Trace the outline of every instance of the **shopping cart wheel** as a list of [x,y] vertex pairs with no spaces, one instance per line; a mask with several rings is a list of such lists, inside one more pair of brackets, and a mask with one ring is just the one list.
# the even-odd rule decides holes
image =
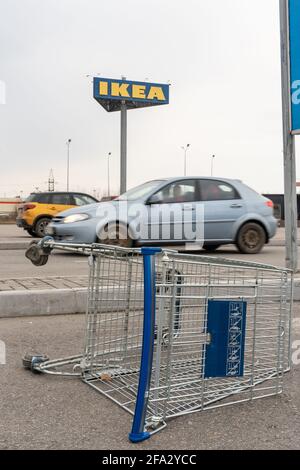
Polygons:
[[28,249],[26,250],[25,255],[35,266],[42,266],[46,264],[48,260],[48,254],[45,254],[45,253],[43,249],[40,245],[39,246],[37,241],[33,240],[30,244]]
[[26,353],[22,359],[22,363],[24,368],[30,370],[35,373],[41,372],[36,369],[37,365],[47,361],[50,359],[45,355],[41,354],[30,354]]

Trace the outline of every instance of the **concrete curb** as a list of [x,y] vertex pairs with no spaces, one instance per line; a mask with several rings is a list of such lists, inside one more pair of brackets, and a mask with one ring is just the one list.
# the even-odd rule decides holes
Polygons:
[[[41,290],[19,291],[5,291],[0,293],[0,318],[15,317],[38,316],[77,314],[81,314],[86,312],[87,300],[87,288],[76,288],[72,289],[61,289]],[[116,309],[115,303],[111,303],[112,299],[107,298],[102,305],[98,306],[98,312],[105,312]],[[300,277],[294,280],[294,302],[300,302]],[[142,303],[142,289],[140,292]],[[124,294],[124,303],[125,301],[125,292]],[[120,309],[122,304],[121,298]]]
[[[0,241],[0,250],[25,250],[28,246],[31,241],[32,240],[24,241],[20,241],[16,240],[18,241],[6,241],[4,242]],[[286,246],[285,245],[285,240],[273,240],[266,246],[282,247]],[[298,246],[300,247],[300,242],[299,240]]]
[[[285,240],[271,240],[269,244],[266,246],[271,246],[284,247],[285,245]],[[298,246],[300,246],[300,242],[298,242]]]
[[[5,241],[0,241],[0,250],[25,250],[33,239],[29,239],[25,241],[21,240]],[[276,240],[271,240],[269,244],[266,246],[284,247],[285,245],[285,241],[286,240],[282,239],[277,240],[275,239]],[[297,245],[300,246],[300,240]]]
[[7,242],[0,242],[0,250],[25,250],[27,249],[30,242],[31,241],[9,241]]
[[[30,290],[26,291],[6,291],[0,292],[0,318],[15,317],[38,316],[52,315],[81,314],[86,312],[87,302],[87,288],[73,288],[71,289]],[[117,313],[118,309],[114,300],[113,286],[112,288],[111,295],[107,295],[107,286],[105,289],[105,296],[101,304],[97,303],[97,313],[113,311]],[[119,309],[123,310],[123,306],[126,300],[126,292],[118,291],[118,301]],[[143,292],[141,288],[140,293],[141,302],[143,297]]]
[[20,291],[5,291],[0,293],[0,318],[48,315],[69,314],[83,313],[86,311],[87,297],[87,288],[79,288],[77,289],[60,289],[42,290]]

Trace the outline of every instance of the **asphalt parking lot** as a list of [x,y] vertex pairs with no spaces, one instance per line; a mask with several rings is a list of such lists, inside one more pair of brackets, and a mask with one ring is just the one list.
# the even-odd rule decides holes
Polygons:
[[[53,252],[45,266],[39,267],[34,266],[25,256],[24,250],[0,250],[0,278],[11,278],[24,276],[29,277],[64,276],[87,275],[88,271],[87,257],[83,255],[79,255],[70,253]],[[253,262],[253,261],[265,264],[270,264],[283,267],[285,263],[285,252],[284,247],[279,247],[267,246],[261,254],[254,256],[249,256],[241,255],[233,248],[220,249],[212,256],[218,256],[226,258],[239,259]],[[202,251],[197,254],[206,255]],[[300,257],[300,249],[299,251],[299,259]]]
[[[25,248],[33,239],[24,230],[12,225],[0,225],[0,278],[11,277],[34,277],[83,275],[87,275],[88,270],[86,256],[68,253],[56,252],[52,255],[49,262],[45,266],[38,268],[32,265],[24,256]],[[258,262],[264,264],[269,264],[277,266],[285,266],[285,249],[283,245],[284,235],[284,229],[279,229],[276,237],[270,245],[266,245],[261,253],[256,255],[244,255],[239,253],[234,245],[220,247],[221,248],[211,256],[215,256],[253,262]],[[203,250],[193,253],[196,255],[206,255]],[[21,247],[18,249],[11,249],[10,246],[15,247]],[[6,247],[1,250],[1,245]],[[300,258],[300,246],[299,248],[299,260]]]
[[[42,352],[53,358],[80,353],[83,342],[84,314],[10,318],[0,318],[0,340],[6,344],[6,364],[0,364],[0,449],[92,449],[129,450],[137,447],[128,442],[127,436],[131,426],[132,417],[109,400],[87,386],[78,379],[33,374],[22,367],[21,358],[25,352]],[[298,365],[286,376],[286,387],[282,396],[180,417],[169,422],[167,428],[147,441],[138,445],[139,449],[176,450],[196,449],[300,449],[300,422],[297,417],[300,411],[300,397],[298,392],[300,385],[300,304],[296,303],[294,309],[294,337]],[[57,253],[52,255],[46,267],[36,268],[24,257],[24,249],[2,249],[0,253],[0,280],[9,278],[16,283],[23,281],[26,275],[28,282],[37,277],[37,283],[53,276],[52,283],[60,276],[71,276],[75,277],[86,276],[88,271],[87,258],[81,255]],[[284,246],[268,245],[257,257],[240,255],[233,246],[219,250],[215,256],[255,261],[284,266]],[[17,227],[0,225],[0,243],[8,238],[18,243],[30,242],[32,238],[18,232]]]
[[[0,319],[0,339],[5,342],[7,349],[7,358],[6,365],[0,365],[0,449],[131,449],[137,447],[128,441],[127,436],[131,426],[131,416],[109,400],[96,392],[78,379],[33,374],[22,367],[21,359],[24,352],[31,351],[47,353],[51,358],[80,353],[83,340],[84,315],[79,315]],[[300,422],[299,418],[300,406],[300,365],[296,365],[285,377],[286,387],[282,396],[260,400],[247,404],[236,405],[177,418],[169,422],[167,428],[143,443],[138,445],[138,449],[155,449],[159,450],[178,449],[300,449]],[[298,302],[294,309],[294,340],[300,340],[300,307]]]

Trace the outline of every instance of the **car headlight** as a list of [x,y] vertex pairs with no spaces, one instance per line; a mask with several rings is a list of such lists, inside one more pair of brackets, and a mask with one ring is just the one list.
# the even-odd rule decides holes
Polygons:
[[86,220],[90,218],[88,214],[72,214],[74,215],[70,215],[64,218],[63,223],[67,223],[65,224],[72,223]]

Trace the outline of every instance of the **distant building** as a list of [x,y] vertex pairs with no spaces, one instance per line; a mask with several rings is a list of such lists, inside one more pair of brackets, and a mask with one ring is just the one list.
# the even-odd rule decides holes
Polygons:
[[[274,213],[275,217],[283,223],[284,223],[285,219],[285,206],[284,201],[285,203],[285,198],[283,194],[264,194],[262,195],[266,197],[273,201],[274,205]],[[298,221],[300,221],[300,194],[298,194],[297,197],[297,207]]]

